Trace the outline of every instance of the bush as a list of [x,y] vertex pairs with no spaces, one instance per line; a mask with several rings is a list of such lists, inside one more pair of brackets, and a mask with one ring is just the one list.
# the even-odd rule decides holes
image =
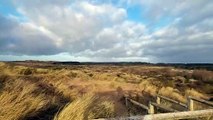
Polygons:
[[71,72],[67,75],[71,78],[76,78],[77,77],[77,73],[73,72]]
[[160,74],[161,74],[165,76],[166,77],[172,77],[176,76],[176,73],[171,70],[171,68],[167,67],[160,69],[157,71],[159,75]]
[[34,73],[35,73],[36,70],[31,68],[25,68],[27,69],[22,69],[20,72],[20,74],[26,75],[30,75]]
[[204,82],[207,82],[212,83],[213,81],[213,72],[205,70],[194,70],[192,74],[192,77],[195,79],[200,80]]
[[87,74],[91,77],[93,77],[93,74],[91,73]]
[[177,72],[176,76],[180,76],[185,78],[188,79],[192,79],[192,73],[184,70]]

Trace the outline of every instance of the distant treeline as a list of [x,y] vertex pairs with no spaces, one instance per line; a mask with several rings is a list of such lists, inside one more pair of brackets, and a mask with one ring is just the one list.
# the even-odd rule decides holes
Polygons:
[[213,71],[213,64],[211,63],[189,63],[185,64],[181,63],[171,64],[160,64],[160,63],[157,65],[164,66],[173,66],[177,68],[192,69],[204,69],[208,70]]
[[213,64],[211,63],[155,63],[139,62],[53,62],[53,64],[68,65],[122,65],[120,66],[127,65],[146,65],[161,66],[172,66],[177,68],[192,69],[204,69],[208,70],[213,71]]
[[68,61],[70,62],[53,62],[53,64],[57,64],[68,65],[151,65],[151,63],[141,62],[72,62]]
[[156,63],[140,62],[85,62],[71,61],[67,61],[63,62],[59,61],[38,61],[28,60],[26,61],[13,61],[11,62],[22,63],[37,63],[42,64],[42,63],[46,64],[59,65],[117,65],[121,66],[128,65],[141,65],[158,66],[170,66],[178,68],[191,69],[204,69],[208,70],[213,71],[213,63]]

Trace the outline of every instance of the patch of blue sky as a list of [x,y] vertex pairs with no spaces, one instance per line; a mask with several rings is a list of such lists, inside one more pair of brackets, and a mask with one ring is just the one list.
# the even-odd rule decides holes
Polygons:
[[150,19],[147,15],[146,10],[147,9],[143,8],[144,7],[138,4],[134,4],[136,5],[128,6],[130,7],[126,8],[127,9],[128,19],[129,20],[140,23],[144,24],[148,29],[149,32],[153,32],[169,25],[176,19],[170,16],[163,16],[161,17],[157,20]]
[[52,55],[41,55],[37,56],[29,55],[0,55],[0,61],[16,61],[31,60],[35,60],[50,61],[54,60],[57,61],[75,61],[84,62],[93,61],[90,58],[78,56],[73,56],[68,53],[58,53],[60,54]]
[[27,21],[27,18],[17,11],[15,7],[13,6],[11,2],[6,0],[2,0],[0,3],[0,14],[4,15],[2,16],[17,18],[15,19],[21,22]]
[[135,6],[131,6],[127,8],[128,19],[132,21],[142,23],[146,25],[147,25],[149,21],[144,17],[143,18],[144,14],[143,16],[144,12],[144,9],[139,5],[133,5]]

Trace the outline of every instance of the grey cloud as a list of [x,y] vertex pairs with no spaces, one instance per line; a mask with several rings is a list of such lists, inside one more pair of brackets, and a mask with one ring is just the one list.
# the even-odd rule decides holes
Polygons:
[[213,49],[213,31],[205,32],[200,32],[195,34],[193,33],[189,34],[189,33],[182,36],[182,34],[179,34],[173,37],[168,38],[163,36],[170,33],[171,32],[167,31],[158,38],[152,36],[148,44],[141,45],[144,49],[143,48],[143,52],[142,56],[151,56],[157,60],[155,61],[168,62],[209,62],[213,61],[212,53]]
[[[211,51],[213,51],[213,31],[212,27],[213,23],[213,14],[211,9],[213,6],[213,2],[210,0],[203,1],[203,0],[192,1],[188,0],[188,1],[181,0],[179,1],[170,1],[163,3],[158,2],[152,3],[155,1],[144,1],[143,5],[147,5],[150,10],[146,11],[152,15],[147,15],[156,17],[156,14],[163,18],[165,14],[166,15],[177,19],[171,22],[167,27],[159,29],[157,32],[150,34],[149,42],[141,46],[143,49],[141,56],[152,56],[156,61],[167,62],[213,62],[213,57]],[[160,20],[160,18],[156,18],[154,19]],[[155,5],[160,6],[155,8]],[[153,10],[157,13],[153,13],[152,12]]]
[[150,1],[145,0],[141,0],[141,5],[144,6],[146,12],[145,13],[147,18],[150,18],[150,20],[154,20],[156,22],[165,17],[176,18],[181,18],[181,22],[183,26],[187,26],[192,25],[198,23],[203,20],[208,19],[208,18],[213,16],[212,10],[213,4],[212,0],[195,0],[197,1],[191,0],[176,0],[178,1],[165,0],[162,2],[157,2],[154,0],[148,0]]
[[0,54],[5,54],[24,55],[49,55],[59,53],[60,51],[51,39],[47,36],[41,32],[30,27],[29,25],[25,24],[21,24],[12,19],[4,17],[1,14],[0,17]]

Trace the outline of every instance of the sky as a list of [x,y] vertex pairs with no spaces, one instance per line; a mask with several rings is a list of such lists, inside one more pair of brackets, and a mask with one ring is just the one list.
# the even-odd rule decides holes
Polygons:
[[151,62],[155,63],[159,62],[180,63],[213,63],[213,0],[0,0],[0,61],[29,60],[62,61],[100,62],[111,62],[128,61]]

